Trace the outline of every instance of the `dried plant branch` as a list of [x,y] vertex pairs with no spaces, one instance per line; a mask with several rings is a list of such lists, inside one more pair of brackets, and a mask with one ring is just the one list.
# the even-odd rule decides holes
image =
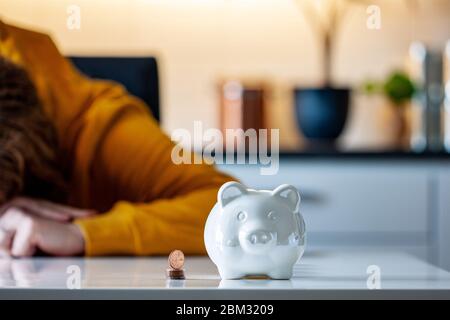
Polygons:
[[316,11],[312,6],[310,1],[300,0],[294,0],[294,2],[300,13],[304,16],[306,20],[308,20],[311,27],[316,29],[317,32],[324,34],[324,33],[326,29],[322,22],[319,20],[321,20],[318,13]]
[[[365,5],[369,6],[380,0],[328,0],[328,10],[325,14],[325,22],[321,19],[320,15],[313,6],[311,0],[293,0],[302,15],[308,20],[310,25],[318,34],[322,42],[323,48],[323,73],[325,85],[327,86],[331,85],[332,65],[332,61],[335,38],[340,29],[341,25],[340,23],[348,12],[348,9],[351,4]],[[418,12],[419,0],[405,0],[405,1],[412,12]]]

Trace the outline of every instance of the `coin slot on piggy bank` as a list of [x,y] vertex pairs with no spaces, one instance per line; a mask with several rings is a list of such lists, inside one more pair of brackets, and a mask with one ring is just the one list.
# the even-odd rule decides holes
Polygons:
[[292,277],[294,264],[300,259],[304,252],[306,241],[305,221],[299,211],[300,201],[300,195],[297,189],[290,185],[282,185],[272,191],[249,189],[237,182],[228,182],[221,187],[218,193],[218,200],[209,215],[205,226],[204,239],[208,255],[216,265],[222,279],[238,279],[247,277],[264,276],[274,279],[288,279]]

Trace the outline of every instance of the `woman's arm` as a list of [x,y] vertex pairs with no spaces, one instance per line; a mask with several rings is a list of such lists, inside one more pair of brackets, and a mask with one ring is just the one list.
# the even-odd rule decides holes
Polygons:
[[23,66],[29,73],[38,90],[39,96],[49,117],[55,125],[60,143],[72,175],[70,204],[82,208],[108,208],[107,212],[96,217],[76,220],[85,237],[87,255],[118,254],[149,254],[166,253],[175,246],[189,253],[203,253],[203,226],[207,215],[215,202],[217,189],[230,178],[217,172],[214,168],[203,165],[174,165],[170,157],[173,144],[162,132],[141,101],[127,94],[121,86],[110,82],[94,81],[83,76],[61,55],[49,37],[42,34],[4,25],[7,41],[0,40],[0,53]]
[[117,203],[110,211],[96,217],[76,220],[85,237],[85,251],[87,255],[126,254],[146,255],[151,254],[165,254],[177,247],[188,253],[195,254],[204,253],[203,230],[206,217],[216,201],[217,191],[222,184],[232,179],[216,171],[212,166],[194,164],[188,165],[176,165],[172,162],[171,153],[174,145],[166,135],[162,132],[153,118],[147,114],[130,109],[118,119],[105,136],[92,163],[93,183],[101,187],[102,183],[112,183],[117,199],[128,199]]

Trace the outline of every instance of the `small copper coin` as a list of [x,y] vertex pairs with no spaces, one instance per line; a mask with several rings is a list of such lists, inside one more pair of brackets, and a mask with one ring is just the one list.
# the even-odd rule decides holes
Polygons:
[[178,269],[176,270],[169,268],[166,270],[166,274],[167,278],[174,279],[185,279],[184,269]]
[[177,269],[182,269],[184,265],[184,255],[182,251],[179,250],[175,250],[171,252],[168,259],[169,266],[174,269],[179,270]]

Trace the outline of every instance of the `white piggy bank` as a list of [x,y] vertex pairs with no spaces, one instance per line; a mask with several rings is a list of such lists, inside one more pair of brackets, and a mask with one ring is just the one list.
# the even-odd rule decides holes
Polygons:
[[222,279],[236,279],[248,276],[266,276],[276,279],[288,279],[292,277],[293,266],[302,255],[304,251],[306,238],[304,220],[299,212],[300,196],[296,188],[289,185],[282,185],[272,191],[248,189],[240,183],[234,182],[228,182],[221,187],[218,193],[218,201],[212,210],[206,222],[204,236],[205,245],[209,256],[217,266]]

